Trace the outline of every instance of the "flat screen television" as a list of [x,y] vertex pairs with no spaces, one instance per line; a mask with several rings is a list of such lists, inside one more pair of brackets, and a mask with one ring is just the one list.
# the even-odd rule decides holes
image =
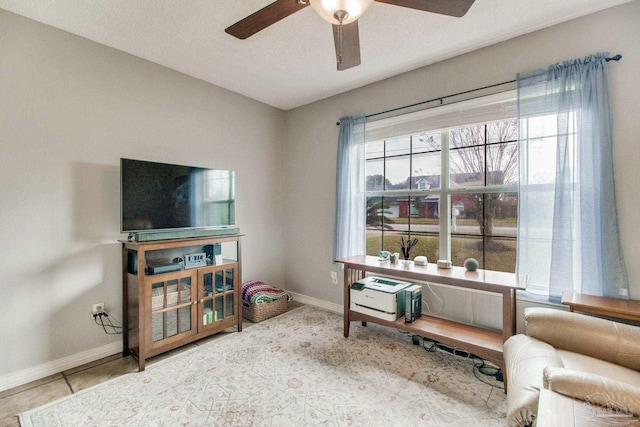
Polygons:
[[187,166],[121,158],[121,233],[138,233],[192,229],[227,228],[235,225],[235,187],[233,171]]

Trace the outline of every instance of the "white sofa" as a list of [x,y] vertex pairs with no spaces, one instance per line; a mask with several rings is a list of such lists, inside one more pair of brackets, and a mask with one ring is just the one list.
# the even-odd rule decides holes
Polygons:
[[539,393],[542,387],[595,405],[606,406],[640,417],[640,327],[580,314],[545,308],[527,308],[525,312],[526,333],[510,337],[504,344],[504,353],[508,408],[507,417],[509,427],[535,425]]

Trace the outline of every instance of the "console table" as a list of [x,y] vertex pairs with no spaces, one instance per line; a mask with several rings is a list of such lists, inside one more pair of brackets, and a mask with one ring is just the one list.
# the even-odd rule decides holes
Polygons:
[[[379,261],[378,257],[361,255],[336,260],[344,265],[344,336],[348,338],[350,321],[370,322],[391,327],[434,340],[466,351],[504,368],[503,355],[503,342],[516,332],[516,290],[525,288],[526,282],[515,274],[485,270],[469,271],[461,267],[454,267],[450,269],[439,269],[434,263],[423,266],[412,264],[407,268],[399,262]],[[477,327],[431,316],[423,315],[412,323],[405,322],[404,317],[392,322],[355,311],[350,310],[350,285],[365,276],[368,272],[422,282],[432,282],[451,286],[501,294],[503,298],[503,330],[498,331]]]
[[609,317],[636,321],[640,321],[640,301],[634,300],[629,300],[591,295],[569,292],[563,292],[562,297],[562,304],[569,306],[569,312],[577,311],[600,315]]

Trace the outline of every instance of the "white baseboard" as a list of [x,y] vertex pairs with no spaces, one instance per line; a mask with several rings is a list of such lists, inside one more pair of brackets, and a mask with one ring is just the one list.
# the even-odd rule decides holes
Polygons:
[[52,375],[104,358],[122,352],[123,348],[122,340],[116,342],[69,356],[6,375],[0,376],[0,391],[6,390]]
[[342,314],[344,313],[343,305],[333,303],[315,298],[289,291],[288,292],[293,296],[293,300],[305,304],[312,305],[318,307],[323,308],[327,310]]

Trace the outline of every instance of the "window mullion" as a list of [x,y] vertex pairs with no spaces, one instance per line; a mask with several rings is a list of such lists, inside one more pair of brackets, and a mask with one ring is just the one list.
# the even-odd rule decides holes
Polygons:
[[[413,190],[413,136],[410,136],[409,141],[409,190]],[[408,226],[407,229],[408,230],[407,235],[407,240],[411,239],[412,230],[411,217],[412,219],[411,212],[412,207],[411,204],[412,199],[411,195],[407,195],[407,212],[408,216],[407,221]]]
[[439,258],[451,260],[451,241],[450,237],[451,221],[450,175],[449,171],[450,163],[450,154],[449,133],[448,129],[441,132],[441,171],[440,206],[439,212],[440,216],[439,227]]
[[[482,223],[481,227],[482,241],[482,265],[485,269],[487,265],[487,193],[483,192],[482,197]],[[487,188],[488,183],[489,163],[488,159],[489,153],[488,144],[488,126],[486,123],[484,127],[484,186],[483,190]]]
[[[381,228],[381,249],[384,250],[385,248],[385,230],[384,223],[385,225],[384,206],[385,200],[384,196],[380,196],[381,218],[380,220],[382,225]],[[383,143],[383,168],[382,172],[384,177],[386,177],[386,169],[387,143],[386,139]],[[383,190],[387,190],[386,185],[386,179],[383,178],[383,184],[382,186]]]

